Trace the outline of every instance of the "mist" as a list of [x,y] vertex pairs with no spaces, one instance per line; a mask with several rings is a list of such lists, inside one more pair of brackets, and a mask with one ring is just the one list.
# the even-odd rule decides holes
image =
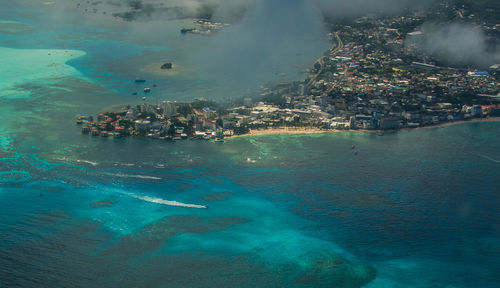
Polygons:
[[488,43],[488,39],[486,35],[480,27],[461,23],[426,23],[420,28],[423,34],[417,37],[411,37],[407,39],[407,45],[417,47],[420,51],[432,56],[438,60],[450,65],[473,65],[485,67],[500,62],[500,49],[493,43]]
[[199,64],[205,66],[207,70],[224,74],[231,79],[231,85],[242,86],[272,78],[286,77],[289,72],[312,66],[314,59],[320,56],[329,46],[324,25],[321,21],[320,12],[306,0],[276,0],[272,1],[261,1],[255,2],[255,8],[238,24],[234,25],[211,38],[207,46],[202,47],[199,56]]
[[329,17],[355,17],[364,15],[368,13],[389,14],[397,13],[411,8],[416,9],[426,9],[436,1],[434,0],[347,0],[311,0],[315,5],[320,8],[324,16]]
[[[403,1],[389,0],[190,0],[114,0],[91,2],[73,0],[64,2],[65,7],[74,10],[77,4],[83,25],[102,27],[127,31],[115,37],[125,37],[125,41],[145,45],[169,47],[176,53],[165,52],[163,59],[192,67],[192,79],[201,79],[208,74],[218,86],[226,88],[220,95],[227,95],[228,90],[237,97],[244,91],[257,88],[262,84],[269,81],[277,81],[304,80],[307,76],[305,70],[312,67],[316,59],[331,46],[326,36],[328,32],[324,22],[325,17],[339,18],[360,16],[367,13],[388,14],[401,12],[409,8],[425,8],[435,2],[431,0],[424,1],[408,0]],[[499,62],[498,51],[490,48],[486,37],[481,30],[464,24],[434,27],[433,24],[426,24],[422,29],[425,37],[413,43],[431,55],[450,63],[465,63],[485,65],[494,62]],[[171,19],[193,19],[201,14],[208,15],[214,20],[227,22],[231,25],[209,36],[193,35],[181,36]],[[65,10],[53,10],[54,16],[50,18],[58,24],[74,23],[75,19],[69,19]],[[139,67],[131,67],[131,73],[138,73]],[[189,20],[184,20],[188,29],[193,23]],[[138,65],[147,65],[152,63],[141,63],[137,60]],[[210,95],[218,95],[217,90]]]
[[[216,20],[235,22],[245,18],[245,15],[252,12],[263,4],[262,2],[268,2],[272,5],[281,4],[283,7],[289,4],[276,0],[110,0],[106,1],[95,1],[91,2],[81,1],[74,1],[91,11],[95,9],[104,10],[110,10],[112,15],[127,21],[144,21],[158,19],[169,19],[190,18],[194,17],[203,18],[212,18]],[[368,13],[396,13],[409,8],[425,8],[436,1],[432,0],[352,0],[348,1],[344,0],[310,0],[303,3],[307,6],[321,11],[322,16],[331,17],[353,17],[362,15]]]

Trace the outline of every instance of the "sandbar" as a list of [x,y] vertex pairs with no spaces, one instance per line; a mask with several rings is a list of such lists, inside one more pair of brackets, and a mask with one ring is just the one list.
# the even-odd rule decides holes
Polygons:
[[70,60],[86,55],[85,51],[73,50],[47,49],[17,49],[4,47],[0,47],[0,74],[2,77],[0,80],[0,96],[10,95],[15,86],[42,80],[51,81],[68,76],[82,78],[82,74],[76,69],[66,63]]

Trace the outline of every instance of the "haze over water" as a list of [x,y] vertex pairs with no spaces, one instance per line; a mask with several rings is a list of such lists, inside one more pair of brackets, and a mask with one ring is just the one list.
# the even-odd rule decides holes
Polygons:
[[[188,100],[198,97],[219,99],[243,95],[249,89],[256,89],[267,79],[276,81],[301,80],[305,75],[299,72],[310,67],[329,45],[324,39],[315,46],[285,52],[295,58],[293,62],[272,53],[268,56],[272,65],[258,77],[242,76],[249,81],[238,81],[231,66],[221,62],[220,69],[203,59],[217,54],[218,43],[233,35],[239,27],[230,27],[214,37],[180,36],[179,29],[193,22],[189,20],[141,22],[119,22],[106,15],[85,15],[66,4],[56,3],[47,6],[43,1],[10,1],[0,11],[0,242],[0,287],[363,287],[496,287],[500,281],[500,223],[498,219],[500,204],[500,150],[498,146],[500,131],[498,122],[480,123],[389,133],[381,137],[374,134],[344,133],[304,136],[266,136],[231,139],[222,144],[195,141],[169,142],[132,138],[123,139],[91,138],[82,134],[73,122],[77,114],[96,114],[109,107],[138,103],[143,94],[131,95],[143,88],[132,82],[137,77],[146,78],[154,87],[149,100]],[[149,65],[169,60],[178,65],[180,73],[171,75],[148,74],[144,69]]]

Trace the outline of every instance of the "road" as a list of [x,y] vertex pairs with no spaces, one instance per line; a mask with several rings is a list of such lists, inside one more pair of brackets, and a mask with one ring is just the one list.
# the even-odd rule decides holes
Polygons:
[[[338,33],[339,32],[334,32],[334,35],[336,39],[335,47],[330,48],[330,56],[334,55],[342,49],[344,45]],[[307,84],[308,87],[316,80],[323,71],[324,64],[324,56],[322,56],[318,58],[316,62],[320,64],[321,68],[318,71],[318,72],[313,75],[310,76],[310,80]]]

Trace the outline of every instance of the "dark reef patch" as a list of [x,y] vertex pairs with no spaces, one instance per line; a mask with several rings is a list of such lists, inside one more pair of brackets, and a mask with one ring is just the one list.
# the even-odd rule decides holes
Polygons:
[[205,195],[201,198],[207,201],[218,201],[223,200],[233,195],[231,194],[233,193],[226,192],[222,193],[216,193]]
[[112,207],[114,203],[108,200],[104,200],[102,201],[97,201],[90,204],[90,207],[93,208],[111,207]]
[[204,218],[197,216],[177,215],[175,216],[167,216],[156,222],[145,226],[142,230],[137,233],[123,236],[119,239],[118,243],[105,251],[104,254],[136,255],[148,251],[157,249],[164,242],[180,233],[193,233],[200,234],[225,230],[235,225],[249,221],[240,217],[216,217]]

